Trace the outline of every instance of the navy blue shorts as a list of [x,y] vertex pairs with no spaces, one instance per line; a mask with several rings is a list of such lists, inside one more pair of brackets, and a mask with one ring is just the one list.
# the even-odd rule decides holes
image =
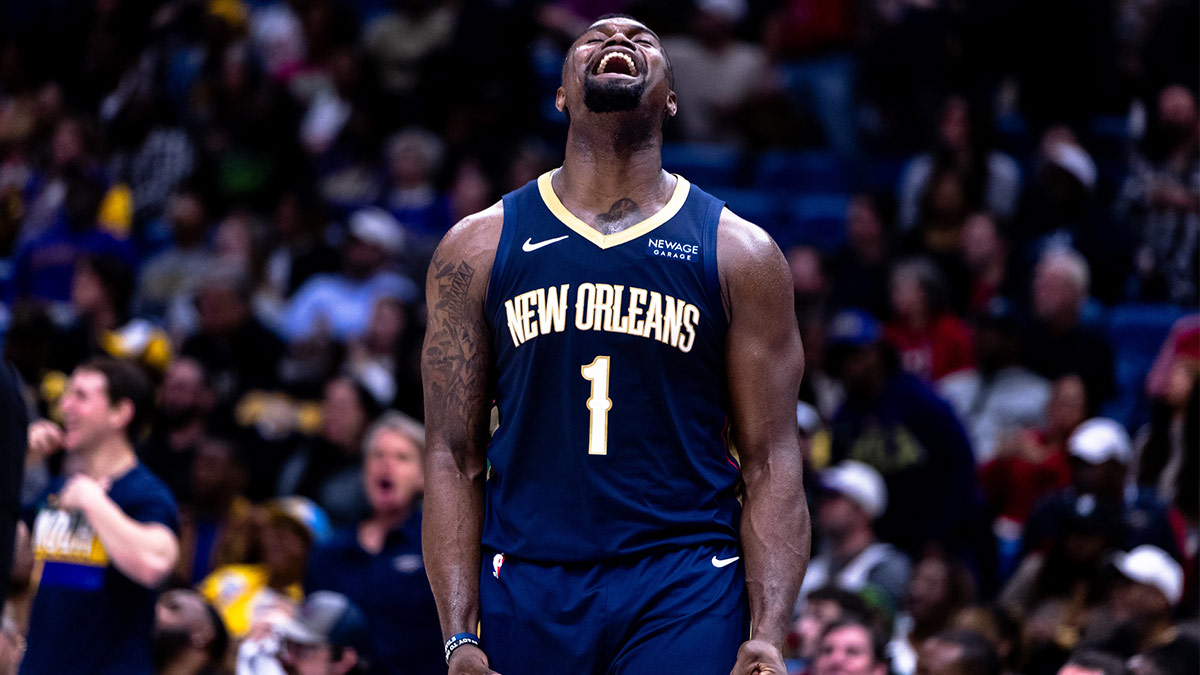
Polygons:
[[749,633],[749,613],[742,562],[735,547],[678,550],[622,561],[583,565],[549,565],[510,558],[500,559],[485,550],[480,588],[481,618],[480,638],[492,668],[503,675],[570,673],[574,675],[632,675],[686,672],[690,675],[728,675],[736,659],[737,650]]

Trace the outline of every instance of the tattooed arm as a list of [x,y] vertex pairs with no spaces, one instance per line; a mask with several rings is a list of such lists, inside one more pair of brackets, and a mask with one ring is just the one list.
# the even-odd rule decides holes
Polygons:
[[[502,204],[497,204],[462,221],[445,236],[434,256],[427,277],[428,328],[423,350],[422,367],[426,406],[425,496],[423,518],[423,551],[445,638],[458,633],[475,633],[479,619],[478,594],[490,399],[491,343],[483,308],[503,218]],[[484,653],[471,645],[455,650],[450,673],[490,673]]]

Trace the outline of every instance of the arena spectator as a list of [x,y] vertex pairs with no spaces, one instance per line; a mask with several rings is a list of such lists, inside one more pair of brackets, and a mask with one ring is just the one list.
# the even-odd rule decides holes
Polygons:
[[833,460],[854,459],[873,467],[885,478],[890,506],[875,524],[878,537],[911,554],[929,541],[952,541],[959,546],[969,546],[967,538],[957,535],[978,514],[971,450],[966,435],[950,407],[914,376],[901,371],[882,340],[882,329],[877,321],[863,312],[845,311],[833,317],[828,334],[829,370],[845,384],[848,397],[833,419]]
[[1001,664],[992,644],[979,634],[969,630],[951,630],[936,635],[925,641],[921,648],[916,672],[921,675],[1001,675]]
[[166,225],[171,235],[171,244],[164,250],[150,258],[143,266],[138,285],[134,306],[137,313],[165,319],[173,303],[179,302],[192,291],[196,280],[210,264],[207,242],[209,216],[204,196],[193,186],[180,186],[170,197],[165,213]]
[[236,440],[228,437],[212,436],[198,440],[189,473],[191,501],[180,509],[180,558],[173,574],[173,582],[190,587],[198,584],[215,569],[227,565],[245,563],[255,559],[259,553],[253,504],[245,497],[247,478],[244,455]]
[[148,409],[153,389],[136,366],[109,358],[96,358],[76,368],[63,401],[64,423],[60,444],[67,452],[71,475],[55,478],[24,523],[32,533],[31,543],[40,576],[30,618],[27,648],[22,667],[22,673],[119,671],[144,674],[152,672],[152,635],[157,587],[167,578],[178,557],[177,508],[169,490],[136,460],[131,441]]
[[1077,253],[1068,249],[1056,249],[1045,254],[1037,264],[1032,283],[1034,321],[1028,326],[1023,342],[1025,352],[1023,360],[1033,371],[1051,380],[1073,372],[1083,378],[1091,405],[1097,406],[1115,392],[1112,349],[1101,332],[1083,322],[1083,310],[1087,300],[1091,274],[1087,262]]
[[398,133],[388,140],[386,150],[387,183],[381,205],[401,226],[407,246],[405,251],[393,250],[393,256],[400,253],[404,271],[411,277],[419,277],[425,269],[437,243],[451,225],[449,199],[438,188],[435,182],[444,162],[445,150],[443,142],[434,134],[425,129],[411,128]]
[[811,672],[821,648],[821,641],[828,627],[839,621],[845,620],[867,622],[871,619],[873,612],[864,599],[855,593],[832,586],[827,586],[808,593],[806,600],[794,621],[789,638],[789,645],[794,645],[794,659],[789,660],[789,674]]
[[19,247],[14,256],[8,299],[10,305],[16,302],[32,302],[60,310],[70,301],[72,274],[76,262],[86,254],[96,254],[116,257],[132,267],[135,257],[133,249],[127,240],[118,238],[97,226],[97,217],[104,187],[97,179],[77,169],[69,169],[63,178],[65,193],[62,206],[54,212],[54,220],[49,226]]
[[969,277],[969,290],[966,296],[965,310],[968,316],[984,313],[995,301],[1013,302],[1025,297],[1025,290],[1019,287],[1022,277],[1015,272],[1007,236],[1000,228],[995,217],[985,212],[976,212],[968,217],[962,230],[962,261]]
[[885,338],[898,352],[903,369],[929,383],[948,375],[974,366],[973,338],[969,326],[950,311],[945,278],[933,264],[925,260],[915,259],[899,263],[892,271],[889,287],[891,319],[886,325]]
[[997,446],[1022,431],[1042,427],[1051,393],[1051,383],[1021,365],[1020,325],[1012,308],[1004,300],[995,300],[986,312],[976,317],[974,341],[975,367],[952,372],[936,382],[937,392],[951,404],[969,433],[976,463],[984,465],[994,457]]
[[143,463],[157,476],[165,482],[179,501],[185,503],[191,500],[191,471],[197,446],[209,430],[209,416],[215,404],[215,399],[207,373],[199,362],[189,357],[175,359],[168,368],[163,378],[159,404],[155,407],[150,435],[139,445],[138,454]]
[[1182,548],[1172,527],[1168,510],[1149,490],[1128,486],[1129,471],[1133,450],[1128,434],[1120,424],[1108,418],[1093,418],[1080,425],[1068,440],[1068,450],[1071,456],[1071,485],[1043,501],[1028,519],[1024,539],[1024,551],[1044,550],[1061,536],[1064,522],[1077,507],[1081,496],[1089,495],[1114,510],[1114,520],[1120,527],[1117,536],[1117,546],[1126,551],[1143,544],[1151,544],[1169,552],[1175,559],[1182,559]]
[[1034,180],[1027,191],[1021,214],[1015,222],[1018,226],[1018,237],[1022,242],[1026,253],[1036,256],[1047,249],[1057,247],[1072,247],[1082,251],[1090,251],[1096,235],[1095,193],[1099,176],[1095,161],[1069,127],[1060,125],[1045,130],[1041,137],[1036,158]]
[[1137,298],[1146,301],[1163,300],[1191,306],[1196,304],[1198,283],[1197,258],[1200,252],[1200,134],[1197,130],[1200,120],[1194,91],[1182,85],[1171,85],[1158,94],[1155,120],[1145,139],[1144,148],[1131,159],[1131,170],[1115,207],[1119,217],[1129,222],[1141,243],[1134,262],[1138,285]]
[[1139,432],[1136,439],[1136,473],[1137,483],[1153,491],[1163,503],[1175,505],[1194,522],[1200,519],[1200,497],[1196,480],[1192,480],[1200,470],[1200,446],[1194,440],[1200,437],[1200,375],[1195,364],[1183,358],[1175,358],[1162,392],[1152,400],[1151,420]]
[[800,607],[809,592],[830,585],[857,593],[871,586],[884,595],[888,606],[899,607],[910,573],[908,557],[892,546],[876,539],[872,524],[886,509],[888,501],[887,489],[880,474],[868,465],[852,460],[844,461],[821,472],[814,521],[814,527],[821,547],[818,554],[811,558],[801,590]]
[[744,108],[755,94],[773,84],[766,53],[762,47],[738,39],[737,28],[747,11],[746,3],[723,0],[700,0],[690,22],[689,33],[663,39],[663,45],[670,56],[676,91],[679,98],[679,112],[676,118],[681,138],[686,141],[738,143],[746,140],[738,118],[744,119]]
[[282,624],[280,632],[282,639],[280,661],[288,672],[318,675],[341,675],[367,672],[369,662],[365,656],[368,642],[368,624],[361,611],[344,595],[327,591],[319,591],[309,596],[291,619]]
[[975,592],[975,586],[965,566],[932,549],[916,563],[907,591],[903,613],[896,619],[895,632],[888,648],[894,670],[898,673],[912,675],[917,669],[918,654],[923,652],[923,645],[931,638],[950,627],[951,623],[960,611],[972,602]]
[[345,371],[370,390],[375,399],[411,414],[423,416],[423,409],[420,393],[417,352],[418,325],[413,307],[394,298],[381,298],[376,303],[365,333],[360,339],[352,341],[347,345]]
[[127,262],[113,256],[88,254],[80,258],[75,266],[71,284],[71,304],[76,318],[56,336],[53,363],[61,372],[69,372],[82,361],[93,356],[106,355],[133,360],[156,376],[164,372],[173,355],[173,347],[167,333],[151,322],[130,316],[129,309],[135,274]]
[[380,407],[368,390],[349,377],[337,377],[326,385],[321,405],[321,425],[319,435],[303,442],[280,469],[277,493],[281,495],[297,494],[311,498],[325,509],[334,523],[340,526],[355,522],[369,510],[362,479],[362,443],[368,429],[380,412]]
[[154,631],[155,672],[165,675],[215,675],[221,672],[229,645],[229,635],[218,612],[195,591],[184,589],[173,589],[162,594],[156,605]]
[[830,302],[835,309],[862,308],[875,316],[885,316],[889,306],[887,293],[890,247],[887,226],[877,201],[866,194],[859,194],[852,197],[847,208],[846,221],[846,246],[833,256],[830,262]]
[[421,516],[419,502],[423,487],[424,429],[418,422],[398,413],[385,413],[368,432],[365,439],[363,480],[371,509],[370,515],[353,527],[338,530],[329,542],[313,550],[305,586],[308,591],[332,590],[344,594],[363,610],[370,638],[367,651],[376,673],[437,673],[444,669],[440,628],[433,596],[425,575],[420,543]]
[[1111,587],[1111,594],[1102,611],[1096,613],[1084,639],[1087,643],[1126,657],[1141,653],[1171,642],[1179,633],[1173,623],[1173,611],[1183,599],[1184,578],[1182,567],[1164,551],[1151,545],[1142,545],[1126,553],[1117,553],[1112,562],[1118,574]]
[[977,605],[965,608],[957,615],[952,623],[952,629],[968,630],[977,633],[989,641],[995,650],[1005,675],[1014,675],[1021,672],[1023,661],[1023,643],[1022,626],[1018,617],[996,605]]
[[820,651],[816,659],[815,666],[812,670],[813,675],[886,675],[889,671],[886,650],[887,644],[885,635],[875,626],[864,621],[851,619],[842,619],[831,624],[826,630],[821,640]]
[[1048,550],[1028,554],[998,598],[998,602],[1024,620],[1027,663],[1041,670],[1054,670],[1069,653],[1080,647],[1084,630],[1103,601],[1106,588],[1105,561],[1118,545],[1119,513],[1112,505],[1084,493],[1076,498]]
[[197,585],[197,590],[218,610],[231,635],[238,639],[246,637],[257,620],[261,609],[279,604],[286,605],[299,603],[304,596],[301,584],[305,575],[309,556],[314,546],[327,540],[332,531],[328,519],[320,507],[303,497],[292,496],[271,501],[266,505],[265,522],[261,525],[259,543],[263,559],[262,563],[226,565],[219,567]]
[[283,341],[262,323],[252,312],[248,279],[239,271],[226,264],[213,263],[197,280],[195,303],[198,318],[198,330],[183,342],[179,353],[198,361],[209,375],[218,403],[224,406],[232,406],[250,389],[273,390],[280,384],[280,362],[285,349]]
[[343,248],[343,268],[340,273],[315,276],[298,289],[292,298],[285,318],[284,331],[288,341],[300,341],[315,335],[327,335],[340,340],[357,337],[365,331],[370,314],[376,301],[382,297],[393,297],[405,302],[416,300],[417,288],[412,281],[391,270],[397,255],[404,249],[404,235],[399,224],[392,216],[377,209],[357,211],[351,216],[347,240]]
[[831,288],[821,253],[814,246],[794,246],[788,249],[786,256],[793,283],[794,305],[798,321],[802,323],[825,316],[827,312],[827,300]]
[[960,176],[965,193],[962,198],[971,210],[984,208],[1002,218],[1015,216],[1020,198],[1020,171],[1015,161],[1009,156],[991,147],[985,120],[977,109],[961,96],[951,96],[943,104],[938,122],[936,148],[917,156],[907,165],[898,187],[899,211],[897,221],[902,231],[910,230],[929,218],[927,213],[923,219],[921,205],[929,191],[934,189],[936,177],[948,169]]
[[1024,523],[1035,506],[1049,494],[1066,487],[1070,482],[1070,468],[1066,443],[1073,431],[1088,418],[1089,404],[1083,380],[1076,375],[1066,375],[1053,382],[1045,413],[1046,425],[1011,438],[997,447],[996,457],[980,469],[981,484],[992,513],[1020,525]]

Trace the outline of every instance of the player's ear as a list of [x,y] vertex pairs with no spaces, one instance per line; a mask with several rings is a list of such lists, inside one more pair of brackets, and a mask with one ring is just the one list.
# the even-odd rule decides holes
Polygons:
[[558,111],[564,112],[566,108],[566,96],[565,89],[561,86],[556,90],[555,102],[555,106]]
[[668,117],[674,117],[677,113],[678,106],[675,91],[669,92],[665,110]]

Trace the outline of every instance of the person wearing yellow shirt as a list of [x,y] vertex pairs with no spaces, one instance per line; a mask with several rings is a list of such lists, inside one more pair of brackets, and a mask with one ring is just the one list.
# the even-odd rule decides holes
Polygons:
[[240,639],[248,633],[259,610],[275,606],[280,600],[299,603],[304,597],[301,585],[306,569],[309,553],[314,545],[326,541],[332,530],[328,518],[322,509],[306,497],[290,496],[271,501],[266,506],[266,521],[262,526],[260,540],[263,562],[252,564],[236,564],[219,567],[197,585],[197,590],[217,609],[233,637]]

